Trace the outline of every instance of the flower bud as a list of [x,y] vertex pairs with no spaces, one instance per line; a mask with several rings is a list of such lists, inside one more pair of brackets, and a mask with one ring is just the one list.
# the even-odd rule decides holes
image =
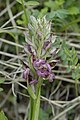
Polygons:
[[55,75],[51,73],[48,77],[49,81],[49,82],[53,82],[53,80],[55,77]]
[[30,70],[31,69],[27,68],[23,71],[23,78],[26,80],[27,79],[30,72]]

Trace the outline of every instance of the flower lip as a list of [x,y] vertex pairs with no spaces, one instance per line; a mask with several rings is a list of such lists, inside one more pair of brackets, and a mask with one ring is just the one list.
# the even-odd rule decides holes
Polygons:
[[28,63],[22,60],[21,61],[22,63],[25,68],[29,68]]
[[46,62],[46,61],[42,59],[39,59],[35,61],[34,62],[33,64],[36,71],[39,77],[40,76],[44,78],[46,78],[48,75],[49,77],[49,75],[51,72],[51,66],[47,63]]
[[56,76],[52,73],[48,76],[49,82],[53,82],[53,81],[55,77]]
[[31,54],[32,52],[31,45],[27,44],[25,46],[25,50],[26,52],[26,48]]
[[30,70],[31,69],[27,68],[23,71],[23,78],[26,80],[27,79],[30,72]]
[[30,80],[30,85],[33,84],[35,84],[39,82],[37,81],[39,80],[35,79],[31,81]]
[[49,41],[45,41],[47,42],[44,42],[43,48],[46,49],[50,48],[51,46],[51,42]]
[[59,63],[59,60],[53,60],[49,62],[49,64],[51,67],[55,67],[56,63]]
[[48,71],[42,72],[41,70],[37,70],[37,74],[42,77],[44,78],[48,76],[49,72]]
[[33,64],[35,69],[38,67],[39,67],[44,64],[46,63],[46,61],[42,59],[39,59],[35,60]]

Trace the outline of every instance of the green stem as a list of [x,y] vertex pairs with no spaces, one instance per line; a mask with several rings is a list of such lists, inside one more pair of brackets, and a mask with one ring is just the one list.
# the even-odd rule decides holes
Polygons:
[[30,105],[30,114],[29,112],[30,116],[29,114],[29,120],[38,120],[39,116],[40,102],[40,98],[41,88],[42,80],[43,79],[39,78],[39,81],[36,87],[36,97],[35,101],[32,97],[30,100],[31,100]]
[[21,0],[23,9],[24,11],[25,16],[26,20],[25,18],[26,22],[26,25],[28,25],[28,18],[26,10],[24,6],[24,0]]
[[31,120],[32,119],[32,115],[33,105],[33,100],[30,96],[30,107],[28,120]]
[[78,79],[76,79],[75,85],[76,93],[76,98],[78,95]]
[[39,78],[39,81],[37,86],[36,93],[37,99],[35,101],[35,105],[34,103],[35,107],[34,105],[35,111],[34,109],[33,119],[31,120],[38,120],[39,119],[39,115],[40,103],[40,98],[41,88],[42,82],[42,78]]

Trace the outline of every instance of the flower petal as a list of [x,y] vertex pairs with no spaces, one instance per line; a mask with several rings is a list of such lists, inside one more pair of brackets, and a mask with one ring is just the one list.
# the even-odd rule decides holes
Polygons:
[[37,59],[36,62],[35,60],[33,64],[35,69],[37,69],[37,67],[39,67],[43,64],[45,64],[45,60],[41,59]]
[[40,76],[44,78],[47,76],[47,72],[42,72],[41,70],[37,70],[38,77],[39,76]]
[[30,45],[28,44],[26,44],[25,47],[25,52],[27,48],[28,52],[32,53],[32,50]]
[[30,85],[33,84],[35,84],[39,82],[37,81],[39,80],[35,79],[31,81],[30,80]]
[[53,80],[55,77],[55,75],[51,73],[48,78],[49,80],[49,82],[53,82]]
[[28,77],[30,70],[31,69],[27,68],[23,71],[23,78],[26,80]]

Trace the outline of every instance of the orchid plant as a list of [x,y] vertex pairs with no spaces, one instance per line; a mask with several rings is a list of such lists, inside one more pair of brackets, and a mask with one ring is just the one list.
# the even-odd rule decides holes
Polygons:
[[25,66],[24,69],[23,73],[23,77],[27,82],[27,86],[30,97],[30,105],[29,116],[28,120],[38,120],[39,118],[40,101],[41,87],[43,83],[46,79],[47,80],[52,83],[55,78],[55,76],[53,72],[52,73],[52,68],[54,68],[54,63],[58,62],[56,61],[58,60],[54,60],[54,56],[56,52],[55,53],[55,48],[53,48],[54,38],[51,32],[51,22],[46,20],[46,19],[45,15],[42,19],[37,19],[33,16],[30,17],[30,22],[28,24],[27,30],[25,34],[25,37],[26,43],[24,47],[24,51],[25,51],[27,57],[26,61],[27,62],[23,61]]

